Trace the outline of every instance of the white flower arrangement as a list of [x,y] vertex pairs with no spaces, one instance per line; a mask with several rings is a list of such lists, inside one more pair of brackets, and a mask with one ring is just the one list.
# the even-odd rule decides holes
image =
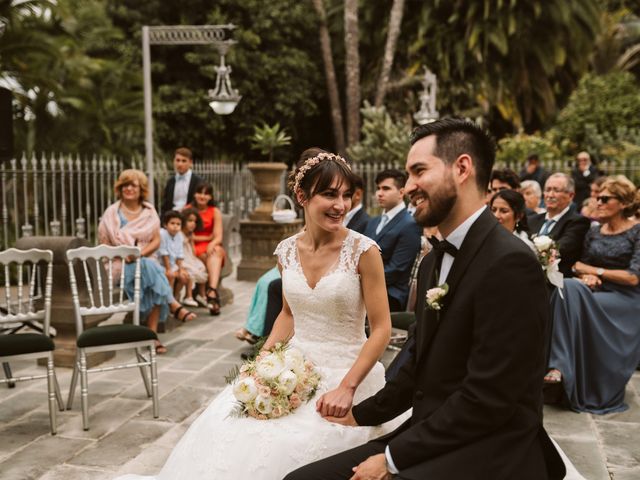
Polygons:
[[436,311],[440,311],[443,306],[441,302],[448,292],[449,291],[449,287],[447,283],[438,286],[430,289],[426,292],[426,296],[427,306],[431,309]]
[[553,239],[545,235],[533,237],[533,241],[536,251],[537,256],[542,268],[546,275],[547,279],[551,285],[556,286],[562,299],[563,297],[562,291],[563,285],[563,275],[559,270],[559,264],[561,259],[558,247]]
[[228,380],[233,384],[232,391],[239,404],[233,414],[237,416],[249,416],[259,419],[268,419],[281,417],[288,414],[313,397],[318,387],[321,378],[312,362],[306,360],[301,352],[294,348],[289,348],[287,344],[277,343],[271,351],[263,351],[253,360],[248,361],[241,366],[235,378]]

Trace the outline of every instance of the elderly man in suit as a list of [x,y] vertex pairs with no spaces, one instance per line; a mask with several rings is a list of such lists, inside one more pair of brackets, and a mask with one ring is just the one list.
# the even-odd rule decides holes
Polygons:
[[169,178],[165,186],[161,210],[161,215],[165,212],[172,210],[180,211],[188,204],[193,203],[193,199],[196,187],[205,181],[192,171],[193,163],[193,155],[191,149],[184,147],[175,150],[173,164],[174,162],[175,175]]
[[380,479],[397,478],[414,480],[475,479],[510,480],[553,480],[564,478],[565,466],[542,426],[542,383],[539,376],[545,371],[545,339],[548,334],[549,320],[548,294],[542,269],[527,245],[499,225],[483,202],[494,158],[494,144],[484,132],[473,123],[458,119],[445,119],[416,127],[406,165],[409,175],[406,190],[416,208],[415,221],[424,226],[437,226],[445,240],[438,242],[419,266],[416,339],[409,359],[380,392],[353,407],[345,417],[327,419],[346,425],[379,425],[413,408],[411,417],[394,432],[363,445],[301,468],[290,474],[286,480]]
[[411,270],[421,246],[421,230],[407,210],[404,201],[404,186],[407,176],[399,170],[389,169],[381,172],[376,176],[375,181],[377,186],[376,197],[379,205],[383,210],[383,214],[370,220],[364,234],[377,242],[380,248],[383,262],[390,311],[401,311],[405,309],[408,296]]
[[344,224],[346,227],[359,233],[364,234],[366,228],[370,218],[365,209],[363,203],[364,191],[364,180],[359,176],[355,176],[353,186],[354,191],[352,197],[352,205],[350,211],[345,215]]
[[575,185],[572,177],[564,173],[554,173],[547,180],[545,184],[543,194],[547,212],[533,215],[527,218],[531,235],[546,235],[557,242],[561,257],[559,269],[565,277],[573,276],[571,268],[581,257],[584,239],[590,225],[590,220],[573,210],[572,201],[574,197]]

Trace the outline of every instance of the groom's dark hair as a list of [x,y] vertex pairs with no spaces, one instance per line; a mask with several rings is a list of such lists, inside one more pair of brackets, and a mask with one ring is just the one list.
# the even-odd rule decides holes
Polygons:
[[476,183],[481,191],[486,191],[495,159],[496,146],[493,140],[486,131],[471,121],[459,118],[446,118],[437,121],[416,127],[411,134],[410,141],[412,145],[421,139],[432,135],[436,136],[436,146],[433,153],[447,163],[453,163],[461,154],[468,154],[472,159],[476,172]]

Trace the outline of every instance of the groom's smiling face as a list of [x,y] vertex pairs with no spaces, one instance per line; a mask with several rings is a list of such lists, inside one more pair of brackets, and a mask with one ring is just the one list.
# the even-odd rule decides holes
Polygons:
[[419,140],[412,146],[407,158],[406,169],[408,173],[408,178],[405,188],[405,194],[409,196],[412,204],[416,207],[414,215],[416,222],[423,226],[430,227],[439,225],[450,213],[457,200],[457,192],[451,168],[441,159],[433,154],[437,143],[434,135]]

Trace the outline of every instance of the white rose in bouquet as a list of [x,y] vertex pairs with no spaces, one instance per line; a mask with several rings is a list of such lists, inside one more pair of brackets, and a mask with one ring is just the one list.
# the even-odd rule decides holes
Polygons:
[[283,359],[279,354],[272,353],[259,360],[256,365],[256,371],[258,375],[266,379],[271,379],[275,378],[285,369],[285,364]]
[[264,415],[269,415],[273,408],[273,403],[272,398],[268,396],[258,395],[254,401],[254,405],[257,411]]
[[279,390],[286,395],[291,394],[295,389],[298,382],[298,377],[293,371],[289,370],[284,370],[278,377]]
[[533,238],[533,242],[535,246],[538,251],[543,252],[549,249],[553,244],[553,240],[549,237],[545,235],[541,236],[538,236]]
[[285,351],[285,367],[290,370],[293,370],[297,375],[301,375],[304,371],[304,357],[300,350],[294,348],[290,348]]
[[246,377],[236,383],[233,387],[233,393],[236,399],[244,403],[250,402],[252,400],[257,397],[258,390],[253,378],[251,377]]

